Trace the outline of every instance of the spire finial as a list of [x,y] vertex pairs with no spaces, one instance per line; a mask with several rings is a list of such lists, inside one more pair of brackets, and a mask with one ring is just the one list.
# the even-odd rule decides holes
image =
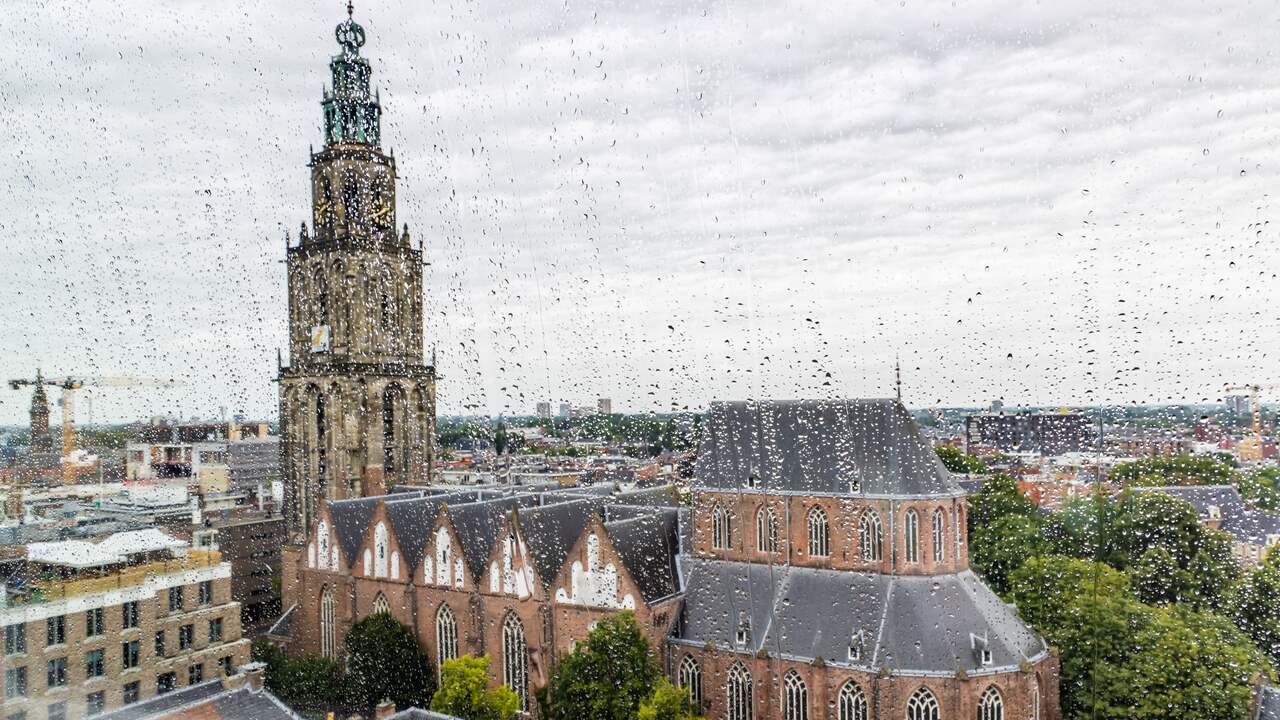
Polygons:
[[902,401],[901,387],[902,383],[900,361],[897,355],[895,357],[895,377],[896,397],[899,403]]
[[352,0],[348,0],[347,7],[347,11],[350,19],[353,15],[353,10],[354,12],[353,4]]

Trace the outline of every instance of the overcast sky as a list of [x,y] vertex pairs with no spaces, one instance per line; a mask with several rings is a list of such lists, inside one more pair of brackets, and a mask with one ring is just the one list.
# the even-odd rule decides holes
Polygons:
[[[530,413],[538,399],[584,403],[606,395],[624,412],[696,407],[717,398],[891,395],[895,354],[903,358],[905,398],[912,406],[1217,400],[1228,382],[1279,382],[1280,251],[1271,221],[1280,174],[1280,10],[1275,3],[957,2],[452,2],[363,0],[355,6],[384,106],[383,138],[400,168],[398,215],[427,246],[426,339],[438,350],[440,412]],[[274,418],[276,351],[285,344],[284,234],[309,217],[307,150],[321,142],[319,102],[344,1],[7,0],[0,82],[0,376],[34,373],[179,377],[180,391],[95,391],[94,420],[236,412]],[[0,422],[24,422],[29,393],[0,389]]]

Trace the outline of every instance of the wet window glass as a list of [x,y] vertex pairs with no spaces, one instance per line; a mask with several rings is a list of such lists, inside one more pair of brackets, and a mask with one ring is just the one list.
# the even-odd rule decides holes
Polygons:
[[0,618],[5,719],[184,716],[668,720],[1280,720],[1280,411],[1278,238],[1270,223],[1277,183],[1278,11],[1267,3],[627,2],[85,2],[60,5],[20,0],[7,7],[0,184]]

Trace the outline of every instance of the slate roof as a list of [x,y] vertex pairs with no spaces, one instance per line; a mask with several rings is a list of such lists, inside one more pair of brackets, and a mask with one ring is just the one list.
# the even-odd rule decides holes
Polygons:
[[904,407],[895,399],[714,402],[706,424],[706,434],[698,455],[694,483],[697,487],[715,489],[746,488],[749,476],[758,476],[760,489],[767,491],[850,495],[850,481],[858,481],[862,496],[891,496],[960,495],[964,492],[943,466]]
[[[952,674],[960,668],[970,672],[1018,666],[1023,661],[1033,661],[1048,651],[1043,641],[971,572],[934,576],[902,576],[683,558],[688,577],[680,639],[753,653],[761,649],[804,661],[819,657],[833,664],[848,664],[875,670],[885,666],[899,672]],[[970,634],[985,638],[992,655],[992,666],[983,668]],[[857,661],[848,660],[851,637],[863,632],[863,656]],[[744,647],[735,642],[740,619],[750,619],[750,638]]]
[[483,574],[492,547],[506,515],[512,509],[532,500],[527,497],[508,497],[487,501],[449,506],[449,515],[462,547],[462,553],[473,578],[480,578]]
[[246,687],[226,689],[219,678],[167,693],[96,716],[101,720],[157,720],[171,718],[198,717],[213,720],[302,720],[301,716],[292,711],[267,690],[255,692]]
[[333,522],[336,535],[345,560],[349,565],[353,565],[356,561],[360,545],[372,514],[381,497],[370,497],[329,502],[328,508]]
[[1139,492],[1158,492],[1187,501],[1194,507],[1200,520],[1204,521],[1210,519],[1209,506],[1218,506],[1222,519],[1247,511],[1247,506],[1235,487],[1230,485],[1205,485],[1201,486],[1151,486],[1134,488]]
[[651,603],[679,592],[680,588],[675,558],[679,550],[678,527],[678,510],[672,508],[650,511],[644,515],[618,521],[605,523],[605,529],[621,557],[629,573],[637,584],[646,603]]
[[419,566],[427,541],[434,528],[437,513],[447,496],[438,496],[397,500],[387,496],[386,509],[394,533],[411,573]]
[[1268,536],[1280,535],[1280,516],[1256,511],[1246,511],[1229,516],[1224,516],[1220,525],[1221,530],[1230,534],[1238,541],[1259,545],[1268,545]]
[[561,568],[571,548],[581,535],[593,513],[599,513],[603,504],[601,499],[582,499],[518,511],[519,523],[528,551],[532,555],[535,568],[544,586],[552,582]]

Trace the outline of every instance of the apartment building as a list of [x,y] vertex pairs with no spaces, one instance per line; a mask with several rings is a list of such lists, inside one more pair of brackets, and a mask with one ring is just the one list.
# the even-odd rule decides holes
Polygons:
[[215,551],[198,550],[154,528],[113,534],[97,542],[73,540],[27,544],[20,567],[6,577],[0,596],[0,626],[3,630],[4,720],[77,720],[228,674],[250,659],[249,641],[241,637],[240,606],[231,599],[231,566]]

